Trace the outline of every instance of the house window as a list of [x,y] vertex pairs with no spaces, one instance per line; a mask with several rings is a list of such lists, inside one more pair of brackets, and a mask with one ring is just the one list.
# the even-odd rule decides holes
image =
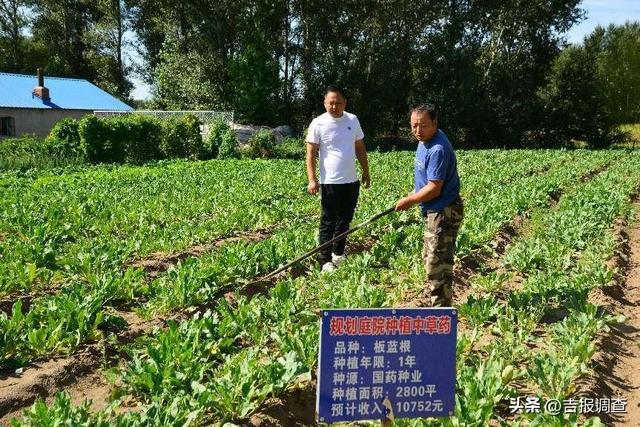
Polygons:
[[0,117],[0,136],[15,136],[15,122],[13,117]]

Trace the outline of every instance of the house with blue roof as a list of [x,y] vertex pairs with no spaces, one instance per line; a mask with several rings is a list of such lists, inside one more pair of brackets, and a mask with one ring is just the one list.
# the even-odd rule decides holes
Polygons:
[[0,138],[19,136],[26,134],[33,134],[43,137],[47,135],[55,123],[64,118],[79,118],[85,115],[101,110],[133,111],[133,108],[86,80],[82,79],[51,77],[44,78],[42,71],[38,68],[38,75],[25,75],[0,72]]

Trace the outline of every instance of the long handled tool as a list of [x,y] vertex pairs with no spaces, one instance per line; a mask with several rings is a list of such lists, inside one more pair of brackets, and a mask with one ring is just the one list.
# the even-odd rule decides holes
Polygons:
[[258,279],[258,281],[263,281],[268,279],[287,269],[293,265],[313,255],[337,241],[342,239],[361,228],[381,218],[394,211],[396,207],[392,207],[374,216],[337,236],[306,253],[291,261],[274,271]]

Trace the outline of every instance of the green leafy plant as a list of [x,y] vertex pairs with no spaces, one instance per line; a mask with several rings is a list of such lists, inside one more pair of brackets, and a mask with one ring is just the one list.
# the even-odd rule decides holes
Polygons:
[[222,144],[224,134],[231,129],[228,123],[224,119],[220,118],[208,124],[208,133],[204,145],[204,154],[203,158],[208,159],[212,159],[218,157],[220,147]]
[[196,116],[188,114],[178,117],[172,117],[162,122],[163,134],[160,148],[164,156],[168,158],[183,158],[188,157],[194,159],[201,157],[204,151],[204,147],[200,131],[200,123]]
[[223,159],[227,159],[234,158],[238,157],[238,150],[239,144],[235,134],[232,129],[226,129],[222,134],[218,151],[218,158]]
[[63,154],[69,156],[86,157],[86,148],[83,144],[79,132],[79,123],[77,120],[70,118],[66,118],[59,121],[53,126],[45,140],[47,147],[52,153]]
[[303,140],[299,138],[289,137],[284,137],[280,143],[276,145],[273,151],[274,157],[282,159],[303,159],[305,155],[306,149],[306,144]]
[[274,135],[271,131],[267,130],[260,130],[253,135],[249,142],[252,157],[257,158],[268,158],[273,157],[276,145],[276,140]]

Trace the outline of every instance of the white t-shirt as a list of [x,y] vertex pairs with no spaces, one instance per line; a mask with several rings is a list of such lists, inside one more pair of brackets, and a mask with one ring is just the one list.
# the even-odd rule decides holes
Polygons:
[[339,118],[334,118],[329,113],[325,113],[315,118],[310,124],[307,135],[306,142],[319,144],[319,158],[320,184],[345,184],[357,181],[357,176],[355,162],[356,158],[355,141],[363,139],[364,135],[357,117],[353,114],[346,112]]

